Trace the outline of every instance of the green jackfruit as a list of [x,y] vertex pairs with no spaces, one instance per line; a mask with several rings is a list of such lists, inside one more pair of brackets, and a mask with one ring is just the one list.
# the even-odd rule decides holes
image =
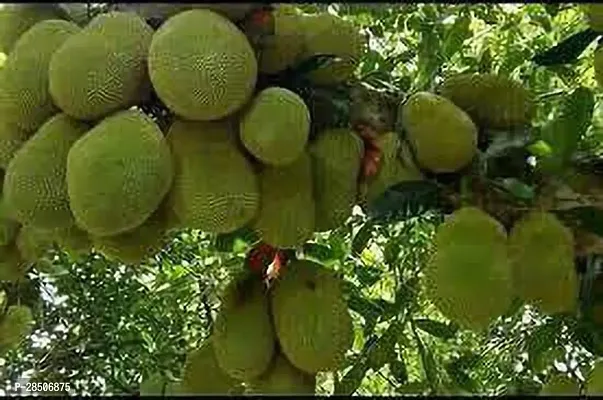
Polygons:
[[28,264],[21,255],[15,243],[12,243],[8,245],[0,247],[0,281],[17,282],[25,279],[28,269]]
[[603,47],[602,47],[595,49],[594,60],[594,66],[595,78],[599,86],[603,87]]
[[574,379],[561,375],[557,375],[550,378],[548,382],[544,385],[539,395],[558,396],[578,396],[580,391],[579,383]]
[[0,85],[0,114],[4,123],[15,126],[25,131],[33,132],[51,117],[59,111],[53,103],[49,90],[48,68],[52,55],[68,38],[80,30],[78,26],[70,22],[59,20],[46,20],[38,23],[22,35],[15,45],[13,50],[6,60]]
[[4,4],[0,10],[0,52],[9,54],[17,41],[25,32],[37,23],[49,19],[55,19],[60,18],[60,14],[55,4]]
[[282,354],[278,354],[274,359],[269,369],[258,379],[250,383],[250,392],[259,395],[314,395],[316,388],[316,376],[302,371],[293,366]]
[[309,151],[312,157],[314,187],[313,191],[316,205],[315,229],[319,231],[327,231],[341,226],[351,216],[358,192],[358,180],[364,149],[363,141],[352,131],[348,129],[331,129],[320,133],[318,137],[312,144]]
[[372,202],[384,193],[389,188],[399,183],[411,181],[418,181],[423,179],[423,175],[419,169],[415,164],[410,150],[407,144],[399,139],[398,134],[394,132],[389,132],[382,135],[377,139],[376,144],[379,148],[381,152],[379,168],[376,175],[368,182],[366,196],[368,201]]
[[152,28],[141,18],[135,14],[123,12],[112,12],[97,16],[79,33],[71,37],[54,53],[49,66],[49,89],[55,104],[67,114],[75,118],[85,120],[95,120],[120,109],[125,109],[147,98],[150,89],[146,60],[153,33]]
[[180,13],[168,19],[155,33],[150,48],[148,62],[151,82],[160,99],[175,113],[184,119],[205,121],[220,119],[234,113],[248,101],[255,87],[258,67],[254,52],[245,35],[230,21],[224,17],[211,11],[197,9]]
[[427,92],[418,92],[411,96],[402,106],[402,125],[406,133],[409,144],[413,147],[417,161],[421,166],[436,173],[444,173],[455,172],[470,164],[477,151],[477,129],[467,114],[446,98]]
[[156,212],[149,219],[139,226],[130,231],[125,232],[115,236],[97,237],[92,238],[95,249],[106,257],[110,259],[128,264],[140,264],[148,258],[154,256],[163,247],[164,243],[165,224],[161,213]]
[[274,27],[274,31],[272,35],[266,37],[260,52],[259,63],[259,71],[263,73],[274,74],[294,65],[299,60],[302,55],[303,49],[303,17],[291,9],[291,5],[287,4],[279,4],[273,13]]
[[510,248],[510,253],[512,257],[514,278],[514,287],[519,297],[540,307],[543,312],[548,313],[569,312],[574,311],[578,297],[578,280],[574,265],[574,241],[572,232],[560,222],[554,214],[538,211],[534,211],[521,218],[513,227],[509,238]]
[[19,231],[16,238],[16,245],[22,258],[29,263],[35,263],[43,257],[53,248],[54,240],[52,233],[46,230],[40,230],[30,226],[22,226]]
[[308,108],[300,96],[286,89],[278,87],[271,87],[261,91],[254,99],[250,107],[243,116],[240,123],[240,138],[246,149],[263,163],[276,166],[289,164],[299,157],[303,151],[308,140],[310,129],[310,114]]
[[74,225],[65,228],[53,229],[50,233],[55,244],[63,251],[76,258],[84,256],[90,253],[93,247],[92,241],[87,233]]
[[8,245],[13,242],[18,232],[20,225],[14,218],[9,211],[4,198],[4,195],[1,195],[0,200],[0,246],[4,246]]
[[286,166],[276,167],[266,167],[260,174],[260,187],[261,199],[259,212],[257,218],[254,222],[254,228],[259,234],[264,242],[278,248],[287,248],[299,246],[311,238],[315,227],[315,202],[313,196],[312,170],[311,159],[308,153],[304,152],[295,162]]
[[595,362],[594,368],[591,370],[586,378],[586,385],[585,383],[586,393],[584,393],[588,396],[599,396],[603,395],[603,363],[600,359]]
[[6,313],[3,317],[0,323],[0,349],[5,350],[15,348],[26,338],[31,334],[34,322],[32,313],[30,307],[19,305],[14,305],[9,307]]
[[512,272],[508,254],[507,239],[504,227],[497,221],[479,209],[472,207],[466,207],[458,210],[445,222],[439,227],[435,238],[436,250],[425,271],[427,295],[446,317],[470,329],[483,330],[495,319],[508,310],[512,300]]
[[592,4],[585,4],[583,5],[588,24],[590,28],[597,32],[603,32],[603,5],[594,3]]
[[251,275],[234,280],[225,290],[221,307],[215,322],[212,341],[217,362],[221,369],[233,378],[243,380],[250,380],[259,376],[267,370],[274,354],[276,339],[270,319],[268,299],[262,281]]
[[89,131],[72,146],[67,157],[67,183],[70,206],[78,225],[83,229],[96,236],[111,236],[131,230],[140,225],[157,209],[171,186],[173,178],[173,169],[170,151],[162,132],[150,117],[136,110],[127,110],[116,113],[105,119]]
[[340,368],[346,353],[352,346],[354,334],[352,322],[348,307],[343,295],[343,281],[331,271],[319,264],[305,260],[291,261],[274,288],[271,299],[274,326],[282,352],[291,363],[300,370],[313,374],[322,371],[331,371]]
[[304,49],[302,59],[308,59],[317,55],[334,55],[338,59],[331,60],[329,65],[310,72],[308,76],[314,82],[318,84],[336,84],[349,80],[353,75],[367,46],[367,38],[361,34],[356,26],[352,23],[330,14],[303,15]]
[[234,394],[241,391],[239,382],[222,371],[218,365],[215,355],[212,343],[210,338],[202,343],[200,347],[187,355],[184,370],[183,378],[179,390],[180,394],[193,395],[219,395]]
[[5,170],[12,159],[17,150],[19,150],[32,135],[32,133],[25,131],[7,123],[0,122],[0,167]]
[[445,80],[440,89],[440,94],[449,99],[468,114],[478,126],[499,129],[505,129],[523,125],[529,123],[535,112],[534,99],[523,83],[499,75],[487,74],[458,74]]
[[172,151],[175,168],[174,184],[169,195],[168,201],[178,220],[179,225],[216,233],[224,233],[233,231],[244,226],[256,215],[260,200],[258,180],[252,166],[236,144],[236,124],[228,120],[212,122],[195,122],[176,120],[170,128],[166,137]]
[[88,130],[88,126],[74,120],[63,114],[58,114],[45,123],[15,154],[6,171],[3,188],[4,197],[13,214],[21,224],[47,229],[64,227],[75,224],[69,206],[66,177],[67,157],[72,145]]

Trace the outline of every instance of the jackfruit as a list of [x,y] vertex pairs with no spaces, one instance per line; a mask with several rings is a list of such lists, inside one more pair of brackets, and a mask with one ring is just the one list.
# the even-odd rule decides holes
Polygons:
[[17,282],[25,279],[28,269],[28,264],[22,257],[15,243],[12,243],[8,245],[0,247],[0,281]]
[[187,355],[184,369],[183,378],[180,386],[179,393],[189,395],[219,395],[234,394],[241,391],[239,382],[222,371],[218,365],[210,337],[202,343],[200,347]]
[[13,349],[16,347],[31,334],[34,323],[33,316],[30,308],[22,305],[15,305],[8,307],[7,311],[0,322],[0,349],[4,350]]
[[449,99],[468,114],[478,126],[499,129],[511,128],[529,123],[534,115],[535,109],[533,97],[523,83],[499,75],[487,74],[459,74],[446,79],[440,88],[440,94]]
[[168,200],[179,222],[179,225],[215,233],[225,233],[233,231],[244,226],[256,215],[260,200],[258,180],[252,166],[236,144],[237,131],[235,122],[228,120],[209,122],[195,122],[176,120],[169,129],[166,138],[172,152],[175,168],[175,178]]
[[320,231],[327,231],[341,226],[351,216],[358,192],[358,180],[364,148],[362,140],[352,131],[348,129],[330,129],[320,133],[317,139],[311,145],[309,151],[312,157],[313,175],[313,191],[316,205],[315,230]]
[[67,184],[70,206],[78,225],[91,234],[97,236],[110,236],[131,230],[140,225],[157,209],[170,188],[173,178],[173,168],[170,151],[162,132],[150,117],[136,110],[127,110],[116,113],[105,119],[89,131],[72,146],[67,156]]
[[558,396],[578,396],[580,391],[579,383],[575,380],[563,375],[557,375],[550,378],[548,382],[544,385],[539,395]]
[[308,140],[310,129],[310,114],[308,108],[300,96],[286,89],[278,87],[270,87],[263,90],[255,97],[250,106],[243,116],[240,123],[240,137],[243,144],[249,152],[263,163],[276,166],[289,164],[299,157],[303,151]]
[[583,5],[589,27],[593,30],[597,32],[603,32],[603,5],[594,3],[595,4],[585,4]]
[[0,167],[5,170],[12,159],[17,150],[19,150],[32,135],[32,133],[25,131],[7,123],[0,121]]
[[411,151],[406,143],[401,141],[396,132],[389,132],[382,135],[377,139],[376,144],[379,148],[381,152],[379,168],[376,175],[368,182],[366,198],[370,203],[383,194],[390,187],[403,182],[423,180],[423,175],[414,162]]
[[147,98],[150,90],[146,60],[153,33],[152,28],[141,18],[135,14],[122,12],[110,12],[96,17],[79,33],[71,37],[53,54],[49,67],[49,89],[55,104],[67,114],[80,120],[96,120],[120,109],[125,109]]
[[290,4],[279,4],[273,13],[274,31],[272,35],[267,36],[260,51],[259,62],[259,71],[268,74],[272,74],[280,72],[297,63],[302,55],[303,49],[303,17],[292,10]]
[[72,119],[64,114],[58,114],[45,123],[17,152],[9,164],[5,174],[3,189],[5,200],[10,208],[12,213],[21,224],[34,226],[38,228],[47,229],[58,228],[73,225],[75,221],[70,211],[66,179],[67,155],[72,145],[88,130],[88,126]]
[[48,89],[49,85],[48,69],[51,58],[55,51],[71,36],[80,30],[78,26],[70,22],[59,20],[46,20],[38,23],[22,35],[15,45],[13,50],[6,60],[0,85],[0,114],[4,123],[15,125],[22,130],[31,132],[36,130],[51,117],[58,112],[58,108],[54,105]]
[[128,264],[140,264],[148,258],[153,256],[163,247],[164,241],[165,226],[162,215],[156,212],[149,219],[139,226],[130,231],[125,232],[115,236],[97,237],[92,238],[95,249],[109,259]]
[[578,291],[578,280],[574,266],[574,243],[572,231],[564,226],[554,214],[541,211],[534,211],[527,214],[514,224],[509,238],[510,248],[510,254],[513,262],[514,286],[518,296],[524,300],[540,307],[543,312],[549,314],[573,311],[577,303]]
[[600,360],[596,360],[594,367],[587,376],[586,381],[585,387],[587,396],[598,396],[603,395],[603,362]]
[[205,8],[220,14],[226,17],[232,21],[240,21],[250,12],[255,8],[261,7],[263,3],[122,3],[119,7],[120,9],[134,12],[147,20],[154,19],[165,20],[175,15],[188,10],[195,9]]
[[602,47],[595,49],[594,60],[594,68],[595,78],[598,84],[602,87],[603,87],[603,47]]
[[16,238],[16,245],[23,260],[30,263],[35,263],[47,254],[52,248],[53,250],[54,241],[51,233],[45,230],[39,230],[31,226],[22,226],[19,231]]
[[212,339],[213,347],[217,362],[221,369],[233,378],[243,380],[250,380],[259,376],[267,370],[274,354],[276,339],[270,319],[268,297],[264,291],[263,282],[252,275],[234,279],[225,290],[220,310],[216,318]]
[[176,114],[184,119],[205,121],[220,119],[234,113],[248,101],[255,87],[258,68],[254,52],[248,40],[235,24],[224,17],[209,10],[197,9],[183,12],[168,19],[154,34],[150,48],[148,62],[150,78],[158,97]]
[[311,159],[308,153],[304,152],[297,160],[287,166],[275,167],[266,167],[260,174],[260,189],[261,197],[259,213],[253,224],[254,229],[258,232],[264,242],[278,248],[289,248],[299,246],[311,238],[315,227],[315,203],[313,195],[312,168]]
[[322,371],[330,371],[338,369],[342,365],[346,352],[351,348],[354,335],[351,317],[343,293],[343,281],[331,271],[319,264],[306,260],[291,261],[274,287],[271,296],[271,301],[274,326],[282,352],[295,368],[312,374]]
[[8,209],[5,202],[4,195],[0,195],[0,246],[4,246],[8,245],[13,242],[18,232],[19,228],[19,223],[15,221]]
[[93,247],[92,241],[87,233],[76,226],[74,225],[64,228],[53,229],[50,234],[53,238],[53,242],[63,251],[71,256],[76,258],[84,256],[90,253]]
[[427,92],[418,92],[409,97],[402,107],[402,126],[406,133],[409,143],[413,148],[419,165],[436,173],[446,173],[455,172],[470,164],[477,151],[477,128],[466,113],[446,98]]
[[61,16],[55,4],[39,4],[4,4],[0,10],[0,52],[9,54],[17,41],[26,31],[39,22],[49,19],[56,19]]
[[495,319],[508,310],[512,300],[512,272],[508,254],[506,233],[504,227],[496,220],[478,208],[464,207],[454,212],[438,229],[435,239],[436,249],[425,271],[425,284],[427,295],[445,317],[469,329],[483,330]]
[[314,83],[327,85],[341,83],[350,79],[358,65],[367,45],[367,38],[361,34],[356,26],[352,23],[330,14],[318,14],[314,15],[304,15],[302,19],[304,39],[304,50],[301,58],[306,59],[319,55],[328,55],[337,56],[335,60],[330,60],[330,64],[310,72],[308,76]]
[[274,359],[269,369],[258,379],[250,383],[250,392],[254,394],[263,395],[271,395],[275,394],[286,395],[314,395],[316,386],[316,376],[302,371],[293,366],[282,354],[278,354]]

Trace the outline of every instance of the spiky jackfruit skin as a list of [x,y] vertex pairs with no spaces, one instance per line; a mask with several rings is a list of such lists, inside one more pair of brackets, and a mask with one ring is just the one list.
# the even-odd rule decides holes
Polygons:
[[240,382],[223,372],[218,365],[211,340],[210,338],[202,343],[200,347],[191,352],[187,355],[184,370],[183,378],[178,391],[180,394],[193,395],[221,395],[232,394],[240,392]]
[[184,119],[200,121],[217,120],[234,113],[248,101],[255,87],[258,68],[254,52],[247,38],[231,21],[220,15],[208,10],[197,9],[180,13],[168,19],[154,34],[148,55],[148,65],[151,81],[157,94],[169,109]]
[[140,264],[156,253],[163,247],[165,236],[165,224],[161,213],[156,212],[146,221],[141,225],[132,230],[115,236],[99,237],[92,237],[95,249],[109,259],[133,265]]
[[359,63],[367,45],[367,39],[360,33],[355,25],[350,22],[330,14],[317,14],[303,16],[304,49],[302,59],[308,59],[317,55],[334,55],[340,60],[333,60],[332,64],[310,72],[308,76],[314,83],[327,85],[340,83],[350,79]]
[[307,373],[296,368],[282,354],[278,354],[274,359],[269,369],[258,379],[250,383],[250,387],[249,391],[253,394],[260,395],[314,395],[316,386],[316,375]]
[[588,396],[598,396],[603,395],[603,362],[600,360],[596,361],[593,369],[589,373],[586,379],[586,383],[585,387],[586,391],[585,394]]
[[274,31],[272,35],[266,37],[261,49],[259,59],[259,70],[261,73],[274,74],[294,65],[301,58],[303,51],[303,17],[290,8],[292,7],[287,4],[279,4],[273,13]]
[[60,15],[55,5],[49,4],[5,4],[0,11],[0,52],[9,54],[17,41],[25,32],[37,23],[49,19],[58,19]]
[[402,182],[414,181],[418,181],[424,178],[422,173],[414,162],[411,151],[406,143],[401,141],[396,132],[389,132],[382,135],[377,139],[376,144],[379,148],[381,152],[380,164],[376,175],[368,182],[366,196],[367,202],[372,202],[384,193],[388,188]]
[[31,226],[22,226],[19,231],[16,238],[16,245],[22,259],[30,263],[35,263],[47,254],[53,247],[54,243],[54,239],[51,232],[37,229]]
[[497,129],[505,129],[523,125],[530,122],[535,112],[534,100],[531,94],[525,87],[523,83],[502,76],[491,74],[459,74],[446,79],[439,90],[440,94],[450,100],[470,115],[473,120],[478,126]]
[[573,312],[576,305],[578,294],[578,280],[574,266],[574,242],[573,235],[570,229],[564,226],[554,214],[540,211],[533,211],[523,217],[514,224],[509,239],[510,253],[512,257],[514,278],[514,288],[520,298],[537,306],[545,313]]
[[578,396],[580,389],[579,383],[575,380],[566,376],[558,375],[550,378],[548,382],[544,385],[539,395],[560,396],[558,395],[569,396]]
[[352,322],[348,307],[343,295],[343,281],[331,271],[319,264],[306,260],[297,260],[290,263],[271,293],[271,301],[274,326],[282,352],[293,365],[301,370],[311,374],[319,372],[336,370],[341,366],[347,351],[351,348],[354,335]]
[[168,202],[176,217],[179,225],[215,233],[224,233],[233,231],[244,226],[256,215],[260,199],[258,179],[251,165],[236,144],[237,131],[235,122],[229,120],[210,122],[196,122],[177,120],[170,127],[166,137],[173,156],[175,171],[174,183],[169,195]]
[[425,271],[425,284],[427,295],[446,317],[469,329],[483,330],[495,319],[507,311],[511,304],[513,292],[512,287],[512,274],[507,245],[507,236],[503,226],[489,215],[477,208],[465,207],[456,211],[438,229],[435,239],[436,249]]
[[14,155],[32,135],[33,133],[22,130],[15,126],[6,123],[0,122],[0,168],[6,170],[7,166],[14,156]]
[[263,90],[255,97],[250,106],[241,119],[240,126],[240,137],[243,144],[250,153],[265,164],[278,166],[289,164],[299,157],[304,150],[309,137],[310,127],[310,113],[302,98],[295,93],[281,87],[270,87]]
[[46,122],[17,152],[9,164],[5,174],[3,189],[4,196],[7,203],[12,208],[12,213],[21,224],[34,226],[38,228],[49,229],[64,227],[75,224],[74,219],[70,210],[66,178],[67,156],[72,145],[89,129],[87,125],[72,119],[64,114],[58,114]]
[[46,20],[38,23],[22,35],[15,45],[13,50],[7,59],[3,71],[3,78],[0,84],[0,113],[4,122],[18,127],[23,130],[32,132],[36,130],[58,111],[52,100],[49,91],[48,67],[53,54],[67,39],[80,30],[78,26],[70,22],[59,20]]
[[603,87],[603,48],[598,48],[595,50],[594,61],[594,66],[595,78],[599,86]]
[[270,318],[269,309],[269,300],[262,282],[252,275],[234,279],[225,290],[220,310],[216,318],[212,338],[213,347],[218,365],[226,373],[233,378],[245,381],[254,379],[264,373],[268,368],[274,354],[276,339]]
[[8,245],[0,247],[0,281],[16,282],[24,280],[26,278],[26,274],[28,270],[28,265],[21,255],[15,242]]
[[315,230],[320,231],[327,231],[341,226],[351,216],[358,192],[358,176],[364,151],[363,141],[352,131],[348,129],[333,129],[322,132],[308,149],[312,158],[313,180],[313,192],[316,205]]
[[469,164],[477,152],[477,128],[466,113],[449,100],[441,96],[426,92],[419,92],[409,97],[402,107],[401,123],[406,133],[407,138],[415,153],[417,162],[423,167],[436,173],[445,173],[456,172]]
[[140,225],[157,209],[170,188],[173,180],[173,166],[170,151],[162,132],[150,117],[137,110],[127,110],[116,113],[105,119],[90,130],[71,147],[67,157],[67,184],[70,206],[76,221],[80,227],[95,236],[112,236],[131,230]]
[[8,245],[13,242],[18,232],[20,224],[14,219],[7,206],[3,195],[0,195],[0,246],[4,246]]
[[97,16],[79,33],[71,37],[53,54],[49,67],[49,89],[55,104],[67,114],[80,120],[95,120],[120,109],[125,109],[147,98],[150,87],[147,69],[147,56],[153,33],[152,28],[141,18],[135,14],[123,12],[112,12]]
[[258,215],[253,224],[254,228],[261,237],[264,242],[278,248],[290,248],[302,245],[312,236],[315,226],[315,203],[313,195],[312,168],[311,159],[308,153],[304,152],[297,160],[287,166],[277,167],[266,167],[260,174],[260,185],[261,201]]
[[12,349],[19,345],[32,331],[34,322],[32,313],[30,307],[19,305],[13,305],[8,308],[0,323],[0,348],[3,350]]
[[597,32],[603,32],[603,5],[599,4],[585,4],[583,6],[587,21],[590,28]]

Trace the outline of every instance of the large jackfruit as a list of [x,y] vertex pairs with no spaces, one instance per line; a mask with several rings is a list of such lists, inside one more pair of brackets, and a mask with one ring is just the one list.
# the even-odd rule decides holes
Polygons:
[[173,166],[169,148],[161,131],[151,118],[136,110],[120,111],[105,119],[89,131],[72,146],[67,156],[67,183],[70,206],[78,225],[83,229],[96,236],[110,236],[131,230],[140,225],[157,209],[170,188],[173,178]]
[[304,44],[303,59],[307,59],[319,55],[330,55],[338,57],[331,60],[329,65],[310,72],[308,76],[314,82],[318,84],[335,84],[350,80],[367,46],[367,39],[361,34],[356,26],[352,23],[330,14],[317,14],[315,15],[305,15],[303,21]]
[[32,132],[25,131],[13,125],[0,121],[0,168],[5,170],[17,151],[21,148],[28,139],[32,136]]
[[458,210],[445,222],[439,227],[435,238],[436,250],[425,271],[427,295],[446,317],[470,329],[483,330],[495,319],[508,310],[512,300],[512,274],[507,247],[507,237],[503,225],[479,209],[472,207],[466,207]]
[[477,128],[467,114],[446,98],[427,92],[418,92],[411,96],[402,106],[402,124],[410,144],[414,149],[417,161],[421,166],[436,173],[445,173],[456,172],[469,164],[477,152]]
[[319,231],[326,231],[339,227],[351,216],[358,192],[358,180],[364,149],[363,141],[352,131],[348,129],[332,129],[321,132],[317,139],[312,144],[309,150],[312,157],[313,171],[313,190],[316,206],[315,229]]
[[311,159],[308,153],[304,152],[295,162],[286,166],[278,167],[267,167],[260,173],[260,187],[261,199],[259,212],[257,217],[254,221],[254,228],[259,234],[264,242],[278,248],[289,248],[299,246],[306,242],[313,234],[315,226],[315,202],[313,196],[312,170]]
[[21,305],[13,305],[8,308],[0,323],[0,350],[8,350],[16,347],[26,338],[31,334],[34,322],[32,313],[29,307]]
[[478,126],[499,129],[505,129],[523,125],[530,122],[535,112],[534,102],[531,93],[525,88],[524,84],[499,75],[487,74],[459,74],[446,79],[439,89],[441,95],[449,99],[459,107],[469,114]]
[[375,176],[368,181],[367,187],[366,198],[370,203],[383,194],[389,188],[399,183],[413,181],[419,181],[423,179],[423,175],[419,169],[415,164],[410,149],[406,143],[401,141],[396,132],[389,132],[380,136],[375,143],[381,152],[379,168]]
[[187,354],[182,381],[178,390],[180,394],[193,395],[220,395],[233,394],[241,392],[240,386],[240,382],[223,372],[218,365],[210,337],[202,343],[200,347]]
[[166,137],[172,151],[175,168],[175,177],[168,201],[178,220],[179,225],[216,233],[226,233],[244,226],[256,215],[260,199],[258,179],[250,163],[236,144],[236,123],[228,120],[211,122],[195,122],[176,120],[169,129]]
[[20,224],[16,221],[10,212],[6,204],[4,197],[4,195],[0,195],[0,246],[4,246],[8,245],[13,242],[18,232]]
[[107,115],[119,109],[125,109],[140,102],[148,97],[150,86],[147,69],[147,56],[153,33],[152,28],[141,18],[134,13],[113,12],[97,16],[79,33],[71,37],[54,53],[49,66],[49,89],[55,104],[72,117],[84,120],[94,120]]
[[354,334],[352,322],[348,307],[343,295],[343,281],[331,271],[319,264],[304,260],[298,260],[290,263],[273,290],[271,300],[274,324],[281,350],[288,360],[297,368],[311,374],[321,371],[330,371],[338,369],[342,364],[347,351],[351,348]]
[[148,61],[151,81],[160,99],[174,112],[181,117],[191,120],[217,120],[234,113],[248,101],[255,87],[258,68],[254,52],[245,35],[230,21],[224,17],[211,11],[197,9],[181,13],[167,20],[156,32],[151,43]]
[[217,362],[221,369],[233,378],[243,380],[251,380],[263,374],[268,368],[274,354],[276,340],[269,313],[269,300],[262,282],[253,275],[233,280],[225,290],[221,307],[215,322],[212,341]]
[[587,21],[590,28],[597,32],[603,32],[603,5],[594,3],[592,4],[584,4],[583,6]]
[[61,15],[56,4],[39,4],[4,4],[0,11],[0,52],[9,54],[17,41],[25,32],[37,23],[49,19],[59,19]]
[[302,55],[303,49],[303,31],[304,27],[303,22],[304,17],[296,12],[287,4],[279,4],[273,13],[274,29],[272,35],[266,37],[266,40],[262,44],[259,60],[259,71],[263,73],[271,74],[279,72],[294,65],[299,60]]
[[34,226],[38,228],[49,229],[65,227],[71,225],[75,222],[70,210],[67,190],[66,173],[68,152],[73,144],[88,130],[88,126],[72,119],[64,114],[58,114],[45,123],[17,152],[9,164],[4,178],[3,191],[5,199],[13,214],[21,224]]
[[115,236],[93,237],[92,240],[95,249],[106,257],[110,259],[128,264],[140,264],[157,253],[164,245],[165,224],[161,212],[156,212],[141,225],[130,231],[125,232]]
[[46,20],[38,23],[22,35],[15,45],[4,66],[2,80],[0,84],[0,112],[3,122],[31,132],[36,130],[58,111],[51,98],[49,91],[48,67],[53,54],[68,38],[80,30],[78,26],[70,22],[59,20]]
[[248,151],[265,164],[274,165],[284,165],[289,164],[299,157],[303,151],[308,140],[310,129],[310,113],[302,98],[295,93],[281,87],[271,87],[261,91],[254,99],[250,107],[243,116],[240,123],[240,139]]
[[269,369],[259,378],[249,384],[251,393],[259,395],[314,395],[316,388],[316,375],[304,372],[293,366],[285,356],[279,353],[275,357]]
[[514,278],[514,287],[519,297],[528,302],[533,303],[546,313],[570,312],[574,311],[578,296],[578,280],[574,265],[574,243],[572,231],[564,226],[554,214],[541,211],[533,211],[523,217],[513,226],[510,236],[510,253],[512,257]]

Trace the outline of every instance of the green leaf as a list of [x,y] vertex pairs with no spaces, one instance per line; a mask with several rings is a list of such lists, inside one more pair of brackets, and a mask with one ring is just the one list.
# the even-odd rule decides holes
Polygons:
[[371,267],[358,263],[355,267],[356,276],[359,280],[363,287],[369,287],[377,283],[381,279],[382,275],[382,271],[376,268]]
[[419,336],[415,330],[415,339],[417,343],[417,347],[421,360],[426,379],[433,393],[436,393],[440,382],[436,363],[433,354],[429,349],[425,347],[422,341]]
[[214,244],[216,251],[221,252],[232,252],[236,245],[238,241],[241,241],[250,245],[251,245],[257,242],[259,238],[257,234],[254,230],[249,227],[243,227],[233,232],[222,234],[216,235]]
[[598,38],[600,34],[589,28],[572,35],[548,50],[533,57],[533,61],[538,65],[545,66],[551,66],[561,64],[573,63],[594,40]]
[[442,52],[447,59],[449,59],[461,50],[463,46],[464,40],[471,36],[470,26],[471,20],[468,16],[464,15],[459,17],[458,17],[447,33],[444,40]]
[[349,396],[353,394],[357,390],[365,376],[370,366],[366,363],[358,362],[349,370],[341,380],[335,383],[334,394],[337,395],[345,395]]
[[506,191],[516,198],[523,200],[530,200],[534,199],[535,195],[534,189],[530,186],[519,180],[515,178],[503,178],[501,179],[497,179],[493,181],[494,185],[499,187]]
[[447,373],[456,387],[457,387],[471,393],[476,393],[478,389],[477,385],[471,378],[467,372],[462,369],[459,363],[458,364],[457,360],[447,364],[445,367]]
[[428,319],[416,319],[412,322],[416,327],[436,337],[447,340],[455,337],[458,330],[458,326]]
[[404,384],[408,382],[408,372],[406,366],[406,364],[403,359],[397,360],[397,359],[390,362],[390,371],[395,380],[400,384]]
[[353,255],[359,256],[363,251],[366,247],[372,236],[374,225],[371,221],[368,221],[360,228],[354,237],[352,241],[351,250]]
[[429,181],[417,181],[415,182],[404,182],[393,186],[389,188],[380,196],[368,205],[367,214],[374,222],[392,222],[404,220],[418,216],[429,210],[440,206],[439,197],[439,188],[436,183]]
[[317,243],[312,243],[310,242],[303,245],[303,252],[305,257],[311,258],[315,260],[320,262],[325,263],[335,260],[333,249],[329,246]]
[[363,297],[356,293],[352,293],[349,298],[348,303],[348,307],[352,310],[358,313],[364,317],[368,319],[373,319],[377,320],[382,314],[384,310],[372,301]]
[[603,236],[603,210],[595,207],[587,206],[579,207],[567,210],[560,210],[554,211],[560,218],[573,221],[576,224],[581,228],[600,236]]
[[370,347],[368,355],[368,361],[372,369],[376,371],[392,360],[396,358],[395,346],[397,342],[398,327],[396,320],[390,324],[390,326],[383,333],[375,343]]
[[530,363],[535,370],[539,371],[548,366],[545,354],[547,351],[556,347],[556,340],[561,328],[555,320],[551,320],[539,326],[526,338],[526,350],[528,353]]

